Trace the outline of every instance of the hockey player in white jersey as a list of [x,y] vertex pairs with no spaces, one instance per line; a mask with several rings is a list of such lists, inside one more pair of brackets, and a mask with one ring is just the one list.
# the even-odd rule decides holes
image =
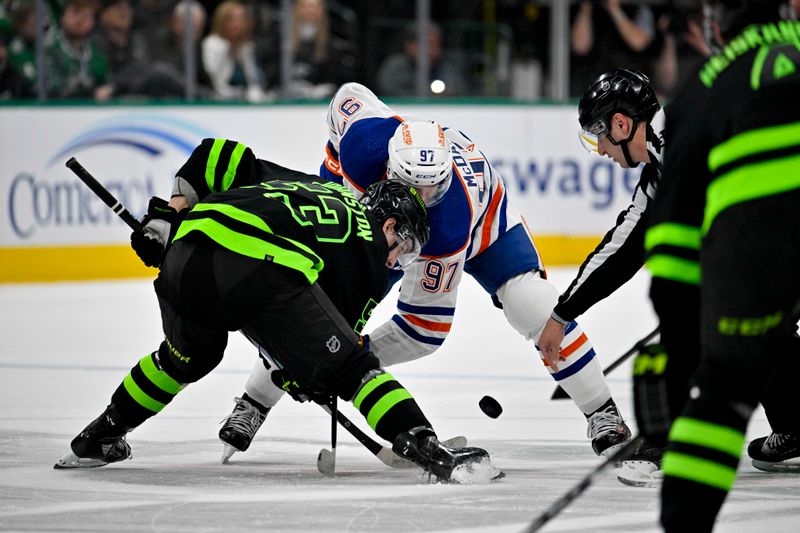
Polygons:
[[[394,278],[403,277],[396,315],[364,337],[384,367],[429,355],[442,345],[452,325],[459,284],[464,272],[474,277],[493,299],[515,330],[536,344],[558,298],[558,291],[546,278],[545,269],[525,222],[509,200],[505,181],[474,142],[459,130],[444,128],[430,121],[406,120],[396,114],[365,86],[350,82],[339,88],[330,104],[328,115],[329,140],[320,175],[349,187],[358,197],[371,183],[383,179],[398,179],[414,185],[429,205],[430,238],[418,261]],[[575,320],[566,325],[559,362],[546,367],[586,417],[593,451],[607,456],[630,438],[630,432],[617,409],[590,341]],[[227,447],[223,459],[247,448],[268,411],[284,393],[273,385],[267,365],[257,363],[246,385],[246,391],[218,434]]]

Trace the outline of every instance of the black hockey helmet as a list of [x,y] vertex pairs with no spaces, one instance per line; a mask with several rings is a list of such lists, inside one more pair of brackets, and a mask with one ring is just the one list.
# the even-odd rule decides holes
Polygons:
[[397,180],[383,180],[369,186],[362,197],[361,202],[370,213],[382,224],[389,218],[396,218],[395,232],[398,239],[394,246],[404,246],[409,249],[398,258],[398,267],[402,268],[408,265],[418,257],[422,247],[427,243],[430,235],[427,219],[427,209],[423,200],[414,187]]
[[705,0],[709,10],[708,17],[715,22],[719,28],[722,38],[727,41],[733,37],[750,24],[772,22],[780,20],[781,9],[786,0]]
[[623,113],[636,121],[643,120],[649,121],[660,108],[657,97],[648,77],[642,73],[631,69],[616,68],[603,73],[590,85],[580,98],[579,105],[579,122],[582,130],[598,138],[608,133],[610,126],[609,122],[612,115],[617,112]]

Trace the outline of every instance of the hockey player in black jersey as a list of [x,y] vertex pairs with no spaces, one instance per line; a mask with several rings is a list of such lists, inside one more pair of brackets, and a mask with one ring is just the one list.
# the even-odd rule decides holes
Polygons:
[[203,168],[182,167],[182,190],[172,198],[173,206],[185,202],[193,207],[180,214],[165,202],[154,202],[143,223],[156,234],[170,234],[166,250],[150,245],[154,239],[135,233],[136,251],[161,267],[155,284],[165,338],[158,349],[136,363],[113,394],[106,410],[71,441],[71,452],[56,463],[55,468],[80,468],[102,466],[132,457],[125,435],[159,412],[186,386],[206,376],[222,359],[229,332],[239,330],[281,367],[282,385],[295,398],[327,403],[333,395],[354,403],[380,437],[396,444],[394,449],[443,481],[463,480],[462,475],[494,473],[487,452],[478,448],[450,448],[438,442],[432,427],[409,392],[379,365],[377,358],[360,342],[359,331],[386,288],[388,267],[398,267],[415,259],[428,237],[425,203],[411,186],[387,181],[370,188],[360,202],[342,186],[256,159],[248,148],[234,141],[206,140],[199,148],[211,162]]
[[[676,97],[667,110],[665,155],[662,182],[650,210],[646,235],[647,265],[653,276],[652,297],[663,327],[679,328],[688,305],[679,292],[657,289],[672,280],[695,286],[699,292],[701,357],[686,405],[672,424],[662,464],[664,475],[661,497],[661,524],[667,532],[711,531],[721,506],[734,483],[745,440],[746,425],[760,400],[764,403],[774,434],[759,450],[766,455],[770,447],[791,452],[792,440],[773,436],[800,435],[794,382],[800,366],[796,328],[800,298],[800,281],[795,273],[800,257],[800,219],[797,214],[800,203],[800,107],[795,104],[800,90],[800,22],[779,20],[780,0],[717,0],[709,3],[712,31],[721,50],[709,59]],[[685,356],[670,349],[669,361]]]

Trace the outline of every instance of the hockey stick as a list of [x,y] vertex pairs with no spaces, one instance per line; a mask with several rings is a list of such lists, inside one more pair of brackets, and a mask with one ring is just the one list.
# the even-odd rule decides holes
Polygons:
[[[411,461],[401,457],[393,452],[391,449],[382,445],[373,439],[354,424],[339,410],[336,411],[336,420],[343,427],[357,440],[383,463],[392,468],[413,468],[417,466]],[[449,447],[462,448],[467,445],[467,438],[462,436],[457,436],[441,442]],[[331,453],[327,450],[323,449],[318,457],[318,468],[322,472],[322,468],[326,468],[324,464],[321,468],[319,462],[324,460],[324,452]],[[320,405],[326,412],[331,413],[329,405]]]
[[[660,331],[658,325],[653,331],[640,340],[630,349],[619,357],[606,368],[603,372],[604,375],[607,375],[619,366],[631,356],[642,350],[646,344],[652,340]],[[569,399],[568,395],[561,386],[557,386],[550,399],[552,400]]]
[[[383,463],[392,468],[412,468],[417,466],[414,463],[397,455],[390,449],[382,445],[374,440],[355,425],[338,409],[335,415],[337,421],[357,440]],[[320,405],[324,410],[333,416],[330,406],[326,405]],[[323,458],[323,452],[328,450],[322,450],[318,458],[318,468],[321,472],[320,462]],[[326,468],[323,464],[322,468]]]
[[329,405],[329,409],[331,412],[331,450],[324,449],[320,450],[317,461],[318,470],[325,475],[335,475],[335,470],[337,431],[337,416],[339,412],[337,408],[337,397],[333,396]]
[[635,437],[626,443],[614,453],[597,466],[592,469],[582,480],[552,504],[533,521],[525,531],[528,533],[534,533],[538,531],[548,522],[555,517],[564,509],[579,497],[596,479],[607,468],[627,458],[640,444],[643,439],[640,435]]
[[143,228],[140,222],[134,218],[132,214],[100,183],[72,156],[65,164],[74,173],[116,214],[133,230],[141,232]]

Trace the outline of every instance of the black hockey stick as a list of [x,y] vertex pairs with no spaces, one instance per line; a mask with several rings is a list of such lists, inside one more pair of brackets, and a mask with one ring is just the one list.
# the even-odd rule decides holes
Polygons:
[[[416,466],[414,463],[397,455],[390,449],[377,442],[365,433],[348,419],[339,409],[335,414],[337,422],[345,429],[357,440],[383,463],[392,468],[411,468]],[[320,405],[324,410],[330,414],[332,413],[329,405]],[[322,450],[318,459],[318,469],[319,463],[323,458],[323,452],[328,450]]]
[[133,230],[141,232],[143,228],[141,224],[126,208],[73,157],[66,162],[66,166],[71,170],[110,208]]
[[[653,331],[640,340],[630,349],[619,357],[606,368],[603,372],[604,375],[607,375],[619,366],[626,360],[633,355],[641,351],[647,343],[651,341],[660,331],[658,325]],[[552,400],[569,399],[568,395],[561,386],[557,386],[550,399]]]
[[637,436],[626,443],[613,454],[593,469],[577,484],[566,493],[553,503],[533,521],[525,531],[528,533],[533,533],[538,531],[548,522],[579,497],[595,480],[605,469],[625,459],[633,453],[643,439],[641,436]]

